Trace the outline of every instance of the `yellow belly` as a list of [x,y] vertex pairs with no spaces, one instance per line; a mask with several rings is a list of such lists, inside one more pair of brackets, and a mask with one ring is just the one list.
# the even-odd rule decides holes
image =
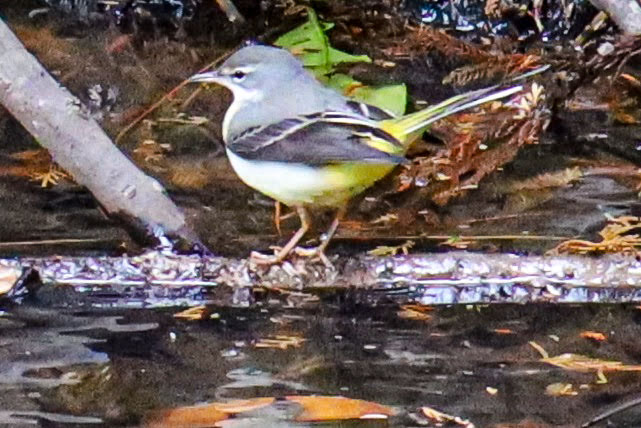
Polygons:
[[270,197],[287,205],[313,205],[333,207],[339,207],[352,197],[366,189],[382,178],[394,168],[395,164],[341,163],[320,168],[300,164],[269,161],[247,160],[242,158],[227,150],[230,163],[241,180],[251,187]]

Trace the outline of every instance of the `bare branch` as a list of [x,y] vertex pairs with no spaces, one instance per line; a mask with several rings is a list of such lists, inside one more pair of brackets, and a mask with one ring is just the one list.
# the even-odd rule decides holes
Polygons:
[[610,17],[623,32],[624,33],[630,35],[641,35],[641,4],[636,0],[589,0],[593,5],[600,10],[607,12]]
[[115,146],[101,128],[86,112],[80,101],[54,80],[36,59],[24,47],[4,22],[0,19],[0,103],[51,153],[53,160],[71,174],[77,182],[87,187],[109,214],[121,216],[139,221],[152,228],[160,227],[164,232],[182,237],[191,242],[197,241],[195,234],[186,226],[184,214],[166,195],[162,186],[154,179],[144,174]]

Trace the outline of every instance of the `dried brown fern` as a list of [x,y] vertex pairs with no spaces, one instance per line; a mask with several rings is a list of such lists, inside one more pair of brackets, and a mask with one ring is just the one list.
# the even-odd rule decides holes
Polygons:
[[515,182],[509,183],[506,190],[510,192],[519,192],[531,190],[540,190],[550,188],[564,187],[580,179],[583,175],[579,167],[573,167],[547,173],[543,173],[527,179]]
[[527,7],[524,5],[520,5],[517,3],[515,3],[511,0],[486,0],[484,11],[485,15],[491,18],[496,19],[500,19],[505,17],[510,14],[515,14],[524,15],[528,13]]
[[592,254],[615,253],[628,254],[638,256],[641,245],[641,239],[637,233],[630,233],[641,230],[641,218],[632,216],[625,216],[611,219],[608,223],[599,233],[602,241],[596,242],[575,239],[566,241],[560,244],[549,253],[554,254],[561,254],[565,253],[580,254]]
[[501,18],[503,15],[503,4],[502,0],[487,0],[485,4],[484,11],[485,15],[492,18]]
[[473,82],[477,82],[488,81],[494,79],[502,79],[506,77],[515,76],[542,66],[542,60],[540,56],[531,54],[514,54],[512,55],[500,55],[489,58],[483,62],[460,67],[448,74],[443,80],[443,84],[451,84],[455,86],[464,86]]
[[435,50],[449,57],[453,57],[460,60],[474,62],[482,62],[493,59],[494,55],[477,46],[467,43],[452,36],[443,31],[424,26],[421,27],[412,29],[404,39],[384,51],[388,56],[397,57],[402,57],[411,56],[416,53]]
[[36,149],[34,150],[28,150],[11,154],[7,157],[12,161],[8,164],[0,164],[0,176],[6,176],[19,178],[23,177],[40,183],[43,188],[55,185],[60,181],[64,179],[69,181],[73,181],[71,175],[58,166],[52,159],[48,151],[43,149]]
[[411,30],[407,37],[393,46],[385,50],[386,55],[393,57],[410,57],[420,52],[435,51],[447,58],[469,63],[453,71],[443,80],[443,84],[451,84],[455,86],[463,86],[473,82],[486,81],[493,79],[515,76],[539,67],[543,64],[542,58],[535,54],[511,54],[491,52],[489,49],[471,44],[456,38],[443,31],[424,26]]
[[549,112],[544,101],[545,97],[541,86],[533,82],[528,92],[507,104],[496,103],[478,109],[474,112],[445,119],[440,126],[436,125],[433,129],[445,142],[445,148],[434,155],[418,158],[399,176],[399,189],[405,189],[412,185],[425,188],[425,192],[429,198],[439,205],[447,203],[450,199],[478,186],[479,182],[486,176],[513,159],[523,145],[537,143],[540,134],[549,122]]

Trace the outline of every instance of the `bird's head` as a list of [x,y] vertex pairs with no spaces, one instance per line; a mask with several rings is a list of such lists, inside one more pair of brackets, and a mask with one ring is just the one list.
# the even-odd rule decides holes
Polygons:
[[190,78],[190,82],[201,83],[216,83],[224,86],[232,91],[236,101],[241,102],[261,101],[263,98],[278,94],[287,89],[293,80],[299,79],[301,75],[306,76],[301,62],[286,50],[266,46],[254,45],[242,48],[228,58],[217,70],[194,75]]
[[305,70],[302,63],[293,55],[286,50],[267,46],[253,45],[242,48],[230,56],[217,70],[195,75],[189,81],[199,83],[215,83],[227,87],[233,94],[233,101],[225,114],[223,122],[223,137],[226,141],[252,127],[268,125],[287,119],[331,109],[341,109],[345,102],[343,96],[332,90],[324,88],[310,73]]

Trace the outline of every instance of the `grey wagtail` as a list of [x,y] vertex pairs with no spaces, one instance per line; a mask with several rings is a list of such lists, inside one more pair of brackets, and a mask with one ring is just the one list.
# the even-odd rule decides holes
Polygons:
[[[296,208],[302,224],[291,239],[272,256],[252,252],[252,259],[259,263],[279,263],[293,250],[298,254],[318,257],[327,264],[324,250],[335,232],[349,199],[365,190],[406,160],[404,154],[413,141],[418,139],[430,124],[451,114],[494,100],[506,97],[522,90],[521,85],[501,90],[489,88],[453,97],[437,105],[400,117],[395,117],[381,109],[351,100],[324,86],[305,70],[301,62],[287,51],[279,48],[255,45],[242,48],[229,57],[218,70],[194,75],[190,82],[217,83],[233,92],[233,101],[223,118],[222,133],[230,163],[237,174],[247,185],[280,202]],[[338,214],[317,248],[309,249],[295,248],[310,226],[308,207],[337,207]]]

